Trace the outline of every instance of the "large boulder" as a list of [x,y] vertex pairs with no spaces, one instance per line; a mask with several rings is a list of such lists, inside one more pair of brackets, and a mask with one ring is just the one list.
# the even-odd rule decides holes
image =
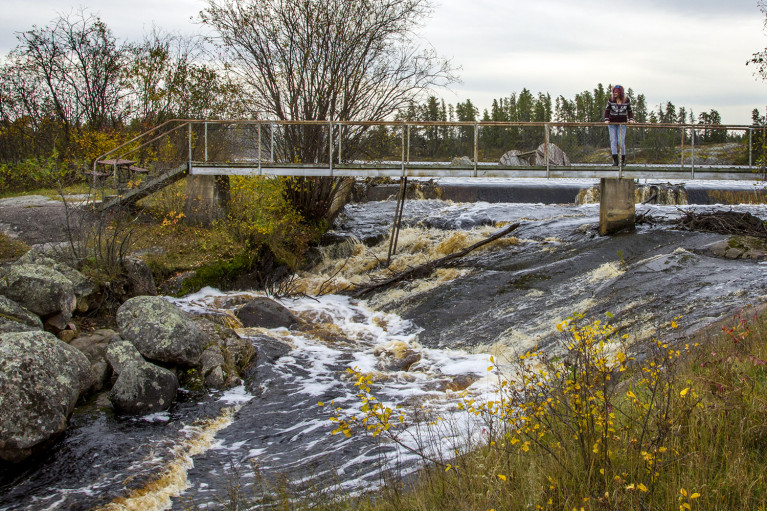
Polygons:
[[157,294],[157,290],[153,275],[147,264],[143,260],[136,258],[129,257],[122,260],[122,270],[128,281],[127,291],[131,297],[137,296],[148,295],[153,296]]
[[59,315],[68,322],[76,305],[76,298],[72,282],[60,272],[42,265],[34,265],[22,264],[20,265],[13,265],[6,269],[0,277],[0,294],[18,303],[35,314],[44,318]]
[[60,264],[68,266],[72,268],[79,268],[81,260],[73,246],[70,242],[60,242],[58,243],[45,243],[32,246],[29,251],[20,257],[16,262],[18,264],[35,264],[48,265],[52,259],[53,264]]
[[131,343],[115,337],[110,343],[107,349],[107,357],[114,371],[118,376],[109,394],[109,398],[118,413],[140,415],[157,412],[169,408],[175,399],[179,385],[178,379],[173,372],[146,361]]
[[500,157],[500,164],[506,166],[529,166],[530,164],[526,156],[524,156],[522,152],[518,150],[510,150]]
[[[548,146],[548,154],[549,164],[560,166],[569,166],[571,163],[568,157],[564,151],[556,145],[550,143]],[[532,164],[538,166],[546,166],[545,150],[546,144],[541,144],[536,150],[534,157],[530,160]]]
[[91,387],[93,381],[90,366],[86,357],[78,351],[45,331],[3,333],[0,338],[0,459],[12,462],[19,462],[47,447],[67,427],[67,420],[81,395]]
[[80,265],[80,260],[75,254],[70,243],[64,243],[36,245],[16,261],[15,265],[28,264],[43,266],[54,269],[64,275],[72,283],[74,292],[77,299],[77,308],[84,312],[87,308],[87,299],[96,289],[95,284],[76,269]]
[[0,333],[43,330],[43,324],[39,317],[15,302],[4,296],[0,295]]
[[206,344],[206,338],[192,319],[178,308],[163,298],[155,296],[139,296],[126,301],[118,310],[116,319],[122,338],[132,343],[146,359],[176,366],[195,366],[199,364],[200,358]]
[[288,310],[287,308],[273,300],[265,297],[257,297],[252,300],[237,310],[235,314],[245,327],[277,328],[282,327],[288,328],[299,323],[299,319]]

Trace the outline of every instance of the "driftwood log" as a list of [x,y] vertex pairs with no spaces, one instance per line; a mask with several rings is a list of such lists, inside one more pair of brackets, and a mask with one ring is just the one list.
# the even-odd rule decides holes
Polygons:
[[423,264],[418,266],[408,268],[407,270],[393,274],[391,277],[366,284],[357,285],[346,291],[349,294],[355,297],[361,297],[373,291],[382,289],[401,281],[427,276],[437,268],[446,266],[482,246],[492,242],[507,235],[519,227],[521,223],[514,223],[505,228],[498,231],[487,238],[461,250],[452,253],[443,257]]
[[731,211],[719,211],[704,213],[697,213],[686,211],[684,215],[677,221],[677,226],[685,230],[710,232],[728,235],[740,235],[767,238],[767,228],[764,221],[748,212],[742,213]]

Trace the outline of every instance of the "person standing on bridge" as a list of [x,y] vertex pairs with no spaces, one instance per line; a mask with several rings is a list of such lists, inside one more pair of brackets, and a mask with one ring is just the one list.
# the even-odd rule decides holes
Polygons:
[[608,102],[604,112],[604,121],[609,124],[608,126],[612,156],[613,156],[613,165],[618,167],[618,143],[621,147],[621,164],[625,165],[626,151],[625,145],[626,123],[634,123],[633,111],[631,107],[630,100],[625,94],[624,89],[621,85],[615,85],[612,90],[612,95]]

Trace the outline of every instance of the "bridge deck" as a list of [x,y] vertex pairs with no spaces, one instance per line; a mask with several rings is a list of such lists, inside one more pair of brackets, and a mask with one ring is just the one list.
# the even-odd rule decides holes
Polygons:
[[191,162],[189,171],[193,175],[264,175],[287,176],[378,177],[452,177],[475,178],[618,178],[677,180],[723,180],[756,181],[766,178],[758,168],[746,166],[702,166],[690,167],[651,165],[627,165],[620,168],[606,164],[559,166],[507,166],[480,163],[476,166],[458,166],[446,163],[408,162],[404,166],[401,162],[352,164],[326,165],[286,164],[275,164],[254,162],[221,164],[217,163]]

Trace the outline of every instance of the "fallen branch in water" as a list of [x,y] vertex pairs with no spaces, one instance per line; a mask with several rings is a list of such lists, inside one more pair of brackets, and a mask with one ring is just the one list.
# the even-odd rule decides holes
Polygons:
[[366,284],[360,284],[348,290],[349,294],[355,297],[360,297],[373,291],[384,288],[401,281],[427,276],[437,268],[442,267],[464,256],[480,247],[496,240],[510,233],[519,227],[521,223],[515,223],[493,234],[487,238],[461,250],[452,253],[443,257],[406,270],[395,274],[388,278]]

